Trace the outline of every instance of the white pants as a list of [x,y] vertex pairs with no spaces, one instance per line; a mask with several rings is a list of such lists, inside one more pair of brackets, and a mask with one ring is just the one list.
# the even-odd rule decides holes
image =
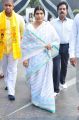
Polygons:
[[3,74],[2,63],[1,59],[0,62],[0,74]]
[[12,55],[11,54],[9,55],[4,55],[3,62],[3,68],[4,78],[6,85],[8,88],[8,94],[11,95],[15,95],[15,87],[17,75],[17,68],[18,60],[14,60]]

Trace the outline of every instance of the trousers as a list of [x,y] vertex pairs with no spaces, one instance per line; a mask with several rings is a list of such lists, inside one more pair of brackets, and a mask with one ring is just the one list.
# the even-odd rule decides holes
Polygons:
[[64,84],[65,83],[66,73],[67,75],[67,70],[69,55],[69,44],[60,44],[59,55],[54,58],[53,59],[53,76],[54,90],[55,92],[59,92],[59,83]]
[[4,73],[3,72],[2,63],[2,59],[0,62],[0,74]]
[[18,60],[15,60],[12,55],[13,54],[8,54],[10,55],[4,55],[3,60],[3,70],[5,83],[8,88],[8,95],[15,95],[15,87],[17,76],[17,68]]

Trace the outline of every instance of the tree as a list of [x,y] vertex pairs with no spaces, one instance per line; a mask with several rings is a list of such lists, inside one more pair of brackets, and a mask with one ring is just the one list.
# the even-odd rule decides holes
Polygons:
[[29,2],[30,7],[37,7],[35,6],[40,5],[39,0],[30,0],[30,4]]

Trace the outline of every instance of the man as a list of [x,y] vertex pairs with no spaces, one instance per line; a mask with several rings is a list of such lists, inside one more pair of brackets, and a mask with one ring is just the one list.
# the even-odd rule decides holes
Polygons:
[[[76,66],[76,85],[78,93],[79,93],[79,14],[77,14],[74,19],[73,24],[72,30],[71,39],[69,46],[69,50],[70,62],[75,68]],[[79,107],[78,105],[78,109],[79,111]]]
[[15,88],[17,73],[17,69],[18,59],[21,58],[20,40],[21,40],[24,30],[25,23],[24,22],[23,18],[21,16],[14,12],[13,8],[14,8],[13,4],[13,0],[3,0],[3,9],[4,9],[0,14],[0,51],[3,51],[1,52],[0,53],[0,59],[4,60],[3,61],[3,67],[4,79],[6,83],[8,90],[8,96],[9,100],[15,100]]
[[[59,88],[59,81],[62,88],[67,88],[67,84],[66,86],[65,81],[67,70],[68,61],[69,55],[68,48],[69,50],[69,43],[70,37],[69,39],[70,35],[72,26],[73,20],[70,19],[66,17],[67,15],[68,10],[68,6],[66,2],[64,1],[60,2],[57,6],[58,18],[52,20],[51,22],[55,28],[60,38],[60,44],[59,55],[53,59],[53,76],[54,88],[55,96],[56,96],[58,92],[59,94],[60,89]],[[60,63],[61,61],[61,65]]]
[[79,56],[79,14],[77,14],[74,19],[73,24],[72,30],[71,39],[69,47],[69,49],[70,61],[73,66],[76,66],[77,62],[78,64]]

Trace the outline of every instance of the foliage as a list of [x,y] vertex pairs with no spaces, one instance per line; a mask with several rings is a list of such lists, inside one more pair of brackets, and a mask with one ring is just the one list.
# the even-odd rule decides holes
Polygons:
[[74,9],[73,12],[75,14],[79,13],[79,9]]
[[40,4],[39,1],[40,0],[30,0],[30,4],[29,2],[30,7],[35,7]]

